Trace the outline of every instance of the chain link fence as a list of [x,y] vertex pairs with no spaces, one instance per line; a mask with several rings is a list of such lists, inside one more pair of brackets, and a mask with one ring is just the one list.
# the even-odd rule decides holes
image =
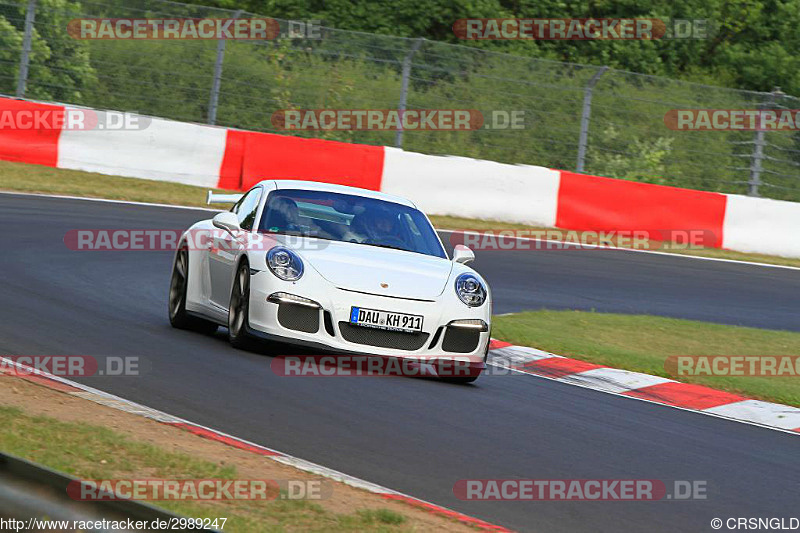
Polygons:
[[[67,34],[67,23],[75,18],[248,18],[262,15],[155,0],[0,0],[0,93],[237,128],[369,144],[396,146],[423,153],[456,155],[513,163],[532,164],[652,183],[800,201],[800,136],[797,132],[675,131],[665,126],[664,115],[672,109],[799,109],[798,99],[784,94],[733,90],[610,69],[515,56],[440,42],[322,28],[317,39],[295,35],[267,41],[139,40],[76,40]],[[524,111],[524,129],[482,129],[471,131],[283,131],[273,125],[273,112],[288,109],[474,109],[489,117],[496,111]],[[281,36],[300,25],[280,19]]]

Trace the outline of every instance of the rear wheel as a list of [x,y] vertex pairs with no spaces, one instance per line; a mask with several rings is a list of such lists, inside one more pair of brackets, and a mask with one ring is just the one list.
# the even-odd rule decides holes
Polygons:
[[173,266],[170,284],[168,307],[170,323],[175,328],[195,331],[207,334],[213,334],[217,329],[217,324],[189,315],[186,310],[186,297],[188,285],[189,265],[189,258],[188,249],[184,244],[176,254]]
[[250,274],[248,262],[243,261],[237,271],[233,286],[229,308],[228,322],[229,340],[232,346],[239,349],[247,349],[252,347],[254,343],[254,337],[248,332],[249,318],[249,299],[250,295],[249,288]]

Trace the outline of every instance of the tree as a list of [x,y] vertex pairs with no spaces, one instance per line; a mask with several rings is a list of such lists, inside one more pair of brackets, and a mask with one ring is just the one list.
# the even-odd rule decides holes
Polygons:
[[[68,0],[39,0],[37,4],[34,30],[32,37],[27,88],[25,96],[31,98],[81,104],[86,90],[96,82],[96,73],[90,62],[88,42],[74,39],[66,33],[69,20],[80,16],[81,9],[79,3]],[[0,6],[0,74],[5,92],[13,93],[12,87],[16,87],[24,30],[25,6]]]

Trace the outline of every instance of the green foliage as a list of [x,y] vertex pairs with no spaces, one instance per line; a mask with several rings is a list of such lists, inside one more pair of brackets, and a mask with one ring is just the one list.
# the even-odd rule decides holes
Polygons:
[[[675,139],[664,137],[658,137],[652,140],[645,140],[634,138],[631,145],[626,147],[632,155],[624,155],[612,152],[602,152],[595,155],[595,169],[601,174],[630,180],[663,185],[669,183],[664,177],[666,170],[664,163],[665,158],[670,152]],[[608,141],[615,142],[620,138],[619,131],[611,125],[604,133]]]
[[22,48],[23,36],[6,18],[0,15],[0,93],[9,94],[14,94],[18,72],[19,51]]
[[[767,91],[778,85],[791,94],[800,94],[800,36],[796,30],[800,25],[800,3],[784,0],[597,0],[456,0],[446,2],[439,0],[252,0],[207,0],[205,4],[234,9],[243,9],[273,17],[298,20],[319,19],[330,27],[406,37],[421,37],[532,57],[587,64],[601,65],[648,74],[672,76],[696,81],[700,78],[723,81],[738,88]],[[460,41],[452,31],[453,21],[462,18],[502,18],[507,17],[538,18],[613,18],[708,19],[711,35],[704,39],[666,39],[647,41]]]
[[[39,0],[31,45],[27,97],[45,100],[52,100],[65,102],[82,100],[85,91],[97,82],[96,73],[90,62],[88,43],[71,38],[67,32],[67,23],[81,12],[80,4],[67,0]],[[4,93],[13,94],[16,88],[20,54],[23,44],[25,4],[17,6],[7,5],[0,6],[0,87]]]

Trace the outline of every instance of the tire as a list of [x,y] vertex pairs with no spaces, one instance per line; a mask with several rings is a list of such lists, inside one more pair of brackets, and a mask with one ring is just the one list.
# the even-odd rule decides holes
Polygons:
[[234,281],[229,308],[228,321],[229,342],[234,348],[246,350],[253,348],[255,339],[248,331],[249,325],[249,298],[250,294],[249,289],[250,273],[247,261],[242,261],[237,271]]
[[171,325],[175,328],[189,330],[212,335],[217,329],[217,324],[189,315],[186,310],[186,296],[188,284],[188,267],[189,256],[187,247],[183,244],[176,254],[172,271],[168,301],[168,312]]

